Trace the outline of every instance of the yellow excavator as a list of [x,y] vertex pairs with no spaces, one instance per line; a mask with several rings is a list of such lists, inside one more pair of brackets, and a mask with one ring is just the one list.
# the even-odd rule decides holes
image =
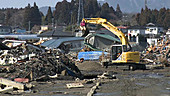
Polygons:
[[140,62],[140,55],[138,51],[134,52],[132,52],[129,50],[128,49],[128,45],[131,50],[131,48],[127,38],[124,33],[120,31],[120,30],[105,19],[101,18],[83,18],[81,23],[80,25],[80,29],[85,32],[86,32],[86,33],[83,33],[87,35],[87,34],[86,30],[87,30],[86,25],[87,23],[94,24],[99,24],[101,25],[110,31],[114,34],[120,39],[121,43],[122,44],[116,45],[112,45],[110,50],[111,50],[110,52],[111,56],[110,56],[111,58],[110,59],[112,64],[121,65],[129,65],[130,70],[134,70],[138,68],[139,67],[143,67],[141,68],[145,69],[145,65],[143,64],[138,63]]

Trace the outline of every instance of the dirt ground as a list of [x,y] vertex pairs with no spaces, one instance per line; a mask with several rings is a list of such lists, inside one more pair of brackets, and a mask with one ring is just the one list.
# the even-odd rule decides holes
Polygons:
[[[147,70],[139,70],[133,71],[123,70],[120,68],[116,68],[112,66],[108,67],[110,68],[105,69],[101,67],[102,70],[96,70],[100,72],[99,73],[107,71],[111,74],[116,76],[117,78],[116,80],[112,79],[100,79],[100,80],[96,78],[91,81],[93,82],[87,83],[83,83],[84,87],[80,88],[74,88],[68,89],[65,84],[78,82],[82,82],[85,80],[74,81],[76,80],[71,77],[66,76],[59,79],[54,79],[47,82],[31,82],[36,86],[32,89],[21,93],[15,92],[17,93],[1,93],[1,96],[11,96],[15,95],[16,96],[20,95],[27,96],[87,96],[87,94],[90,90],[96,83],[97,81],[101,81],[101,85],[97,88],[95,93],[94,96],[170,96],[170,67],[167,67],[163,69]],[[98,68],[94,67],[96,69],[100,69],[99,65]],[[91,71],[93,71],[92,68]]]

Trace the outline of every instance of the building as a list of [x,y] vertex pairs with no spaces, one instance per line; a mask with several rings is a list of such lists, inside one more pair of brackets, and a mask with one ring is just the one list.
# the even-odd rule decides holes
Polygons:
[[128,28],[128,40],[134,42],[138,41],[136,39],[136,37],[139,35],[145,35],[145,33],[146,27],[140,26],[132,26]]
[[40,37],[41,40],[48,39],[56,39],[68,37],[75,37],[75,35],[71,32],[67,32],[63,31],[63,27],[61,26],[56,27],[54,30],[53,30],[42,33],[37,36]]
[[152,23],[149,23],[146,25],[145,36],[147,39],[147,43],[151,45],[157,45],[161,35],[162,34],[164,29],[163,28],[163,27],[156,25]]
[[4,35],[12,33],[12,28],[8,26],[0,26],[0,35]]
[[146,27],[145,34],[155,35],[163,33],[163,27],[159,26],[156,26],[156,25],[152,23],[148,23]]
[[83,37],[64,37],[66,38],[52,39],[51,39],[42,43],[41,46],[45,47],[47,49],[55,49],[59,48],[62,52],[67,53],[70,51],[74,52],[78,52],[79,51],[83,48],[84,48],[84,43],[83,45],[84,39]]

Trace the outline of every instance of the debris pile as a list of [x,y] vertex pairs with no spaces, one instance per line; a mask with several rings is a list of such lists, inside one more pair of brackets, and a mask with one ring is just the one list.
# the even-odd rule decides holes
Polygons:
[[41,78],[39,77],[46,76],[51,76],[56,74],[60,74],[65,70],[68,75],[70,75],[74,77],[80,77],[81,74],[77,67],[70,61],[69,60],[66,56],[62,56],[61,59],[61,60],[54,58],[56,57],[51,54],[47,54],[46,53],[42,54],[39,54],[39,56],[36,56],[32,58],[28,61],[17,62],[14,64],[8,67],[8,69],[9,73],[4,77],[11,77],[11,79],[16,78],[21,78],[32,77],[29,79],[34,80]]
[[60,76],[71,76],[73,80],[74,77],[82,79],[84,77],[83,76],[75,64],[75,63],[59,50],[46,50],[41,47],[26,43],[23,43],[19,45],[11,48],[10,50],[1,50],[0,53],[0,73],[4,73],[6,74],[1,74],[0,82],[1,88],[0,92],[3,92],[15,89],[15,88],[25,90],[25,88],[29,89],[28,88],[25,84],[26,83],[28,83],[32,81],[46,81],[51,80]]
[[151,46],[149,46],[142,55],[142,58],[141,59],[144,64],[151,65],[157,67],[166,67],[170,66],[170,40],[167,40],[167,41],[163,43],[159,42],[160,43],[156,46],[157,45]]

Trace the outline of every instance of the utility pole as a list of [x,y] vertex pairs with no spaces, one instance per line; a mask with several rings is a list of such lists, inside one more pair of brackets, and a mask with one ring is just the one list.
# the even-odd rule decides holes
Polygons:
[[31,21],[28,22],[29,26],[28,31],[32,30],[31,29],[30,27]]
[[52,18],[52,28],[54,28],[54,18]]
[[78,12],[77,25],[81,24],[80,23],[80,19],[84,18],[84,11],[83,4],[83,0],[79,0],[79,5]]
[[147,7],[147,0],[145,0],[145,10]]
[[52,18],[52,30],[53,34],[52,32],[52,39],[53,37],[53,36],[56,30],[55,29],[54,22],[54,18]]

